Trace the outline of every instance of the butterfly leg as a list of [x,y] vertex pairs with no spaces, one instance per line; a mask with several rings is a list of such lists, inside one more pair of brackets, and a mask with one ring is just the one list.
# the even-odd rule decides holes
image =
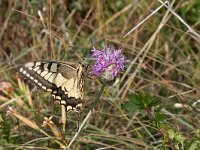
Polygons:
[[62,111],[62,118],[63,130],[64,134],[66,132],[67,120],[67,116],[66,107],[63,105],[61,105]]
[[80,112],[76,112],[78,113],[77,126],[77,133],[79,131],[80,123],[80,119],[81,115]]

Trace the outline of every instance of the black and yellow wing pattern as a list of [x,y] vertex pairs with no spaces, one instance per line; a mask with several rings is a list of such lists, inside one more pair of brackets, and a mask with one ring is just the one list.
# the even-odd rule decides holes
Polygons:
[[19,74],[23,79],[27,80],[48,92],[51,92],[51,94],[54,98],[54,99],[59,101],[61,105],[65,105],[67,109],[67,111],[74,111],[79,112],[82,106],[83,92],[83,71],[84,67],[82,64],[76,63],[67,63],[55,61],[32,61],[34,62],[29,62],[23,65],[19,65]]

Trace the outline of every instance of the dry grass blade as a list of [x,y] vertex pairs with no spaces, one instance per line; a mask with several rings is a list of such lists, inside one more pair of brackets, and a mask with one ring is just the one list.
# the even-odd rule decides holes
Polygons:
[[[65,145],[64,145],[60,142],[54,139],[43,130],[34,122],[25,117],[18,112],[12,107],[8,107],[7,115],[12,115],[14,116],[23,122],[30,127],[42,133],[47,136],[51,139],[57,143],[62,147],[65,147]],[[55,131],[55,129],[51,123],[47,118],[45,123],[51,126],[53,130],[56,134],[54,135],[58,135],[59,133],[60,132]],[[58,137],[60,137],[59,135]]]
[[62,139],[62,135],[58,128],[57,127],[53,122],[51,119],[54,118],[52,116],[48,118],[46,117],[44,117],[44,119],[43,126],[44,126],[48,125],[51,129],[54,134],[57,138],[57,139],[61,140]]
[[34,129],[39,131],[40,129],[38,125],[34,122],[25,117],[18,112],[16,111],[17,110],[12,107],[8,107],[7,115],[12,115],[16,117],[20,120],[24,122],[25,124]]

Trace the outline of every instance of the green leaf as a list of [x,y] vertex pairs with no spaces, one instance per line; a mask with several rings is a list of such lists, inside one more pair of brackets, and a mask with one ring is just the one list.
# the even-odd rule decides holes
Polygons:
[[179,150],[180,148],[179,147],[179,143],[175,143],[174,145],[175,149]]
[[0,113],[0,123],[4,121],[2,115]]
[[167,131],[167,132],[169,136],[170,139],[174,139],[175,135],[175,134],[174,130],[170,129]]
[[144,93],[137,93],[135,94],[131,94],[128,96],[129,100],[130,101],[125,102],[124,106],[123,107],[127,109],[128,109],[130,115],[134,114],[136,111],[140,111],[141,112],[145,110],[147,108],[151,108],[149,107],[156,106],[158,103],[158,101],[153,97],[149,94],[147,93],[148,94]]
[[177,140],[179,143],[183,143],[184,142],[186,138],[182,135],[179,133],[175,135],[176,142]]
[[163,114],[159,112],[156,112],[155,114],[154,121],[158,122],[162,122],[166,120],[167,117]]
[[125,105],[124,103],[123,108],[127,109],[129,113],[129,115],[133,115],[135,112],[139,110],[139,109],[140,108],[131,101],[127,101],[129,102],[125,102]]
[[190,150],[195,150],[197,147],[197,143],[195,142],[193,143],[192,143],[189,149]]
[[139,94],[130,95],[129,98],[131,100],[142,109],[147,108],[145,107],[149,107],[156,106],[158,103],[158,101],[153,97],[149,94],[147,93],[137,93]]

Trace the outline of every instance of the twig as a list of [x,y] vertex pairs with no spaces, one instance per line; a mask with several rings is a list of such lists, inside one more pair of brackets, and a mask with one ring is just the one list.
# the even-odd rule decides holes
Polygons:
[[172,9],[170,6],[168,1],[167,0],[164,4],[161,0],[157,0],[165,7],[178,19],[188,28],[188,31],[187,32],[193,33],[196,37],[200,38],[200,36],[197,32],[196,33],[194,29],[190,27],[191,26],[187,24],[177,13],[173,10]]
[[127,33],[125,35],[123,38],[127,37],[130,33],[131,33],[141,25],[148,19],[158,11],[164,6],[165,7],[179,20],[186,26],[188,30],[186,31],[193,34],[197,37],[200,38],[200,35],[183,20],[170,6],[168,1],[164,2],[163,2],[160,0],[158,0],[162,5],[159,7],[148,16],[138,24],[132,29]]
[[123,38],[127,37],[128,35],[141,25],[153,15],[158,11],[165,5],[167,5],[165,4],[169,2],[167,1],[164,3],[154,11],[148,16],[138,24],[132,29],[127,33],[125,35]]

